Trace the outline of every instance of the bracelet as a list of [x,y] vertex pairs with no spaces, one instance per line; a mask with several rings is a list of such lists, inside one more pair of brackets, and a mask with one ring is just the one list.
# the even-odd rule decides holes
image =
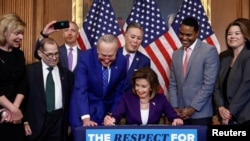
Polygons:
[[40,35],[44,38],[48,38],[50,36],[43,34],[43,30],[42,32],[41,30]]
[[30,124],[27,122],[22,123],[25,125],[26,125]]

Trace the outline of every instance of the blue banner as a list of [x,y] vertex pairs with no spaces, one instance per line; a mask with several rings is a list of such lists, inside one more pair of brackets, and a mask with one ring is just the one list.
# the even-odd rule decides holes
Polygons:
[[197,136],[198,132],[197,129],[133,129],[129,130],[125,129],[86,129],[86,136],[85,140],[88,141],[198,141],[198,137]]

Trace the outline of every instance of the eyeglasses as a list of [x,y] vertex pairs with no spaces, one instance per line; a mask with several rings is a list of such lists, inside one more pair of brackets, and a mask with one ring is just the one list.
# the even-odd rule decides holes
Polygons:
[[47,58],[51,59],[55,56],[57,59],[59,56],[59,52],[51,53],[45,54],[47,53],[45,53],[41,50],[40,50]]

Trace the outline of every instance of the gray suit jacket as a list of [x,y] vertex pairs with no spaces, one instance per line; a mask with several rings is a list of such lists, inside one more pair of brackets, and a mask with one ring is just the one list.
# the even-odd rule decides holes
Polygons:
[[225,78],[227,72],[230,66],[231,60],[232,62],[233,56],[231,55],[227,55],[229,56],[223,58],[221,61],[220,69],[216,85],[214,97],[216,108],[223,106],[227,107],[225,104],[225,99],[226,100],[230,103],[228,103],[228,108],[231,113],[236,119],[238,123],[242,123],[248,120],[250,120],[249,112],[250,108],[250,51],[245,48],[244,48],[239,55],[234,64],[231,68],[231,70],[228,76],[227,85],[227,95],[226,99],[223,98],[223,92],[222,85]]
[[182,71],[183,59],[184,49],[183,47],[173,53],[172,59],[170,81],[169,90],[170,102],[174,108],[175,107],[182,108],[190,106],[197,110],[192,114],[191,118],[201,118],[210,117],[213,115],[212,98],[213,93],[216,79],[219,68],[219,56],[215,46],[213,47],[203,42],[198,39],[194,49],[190,57],[187,69],[186,77],[184,78]]

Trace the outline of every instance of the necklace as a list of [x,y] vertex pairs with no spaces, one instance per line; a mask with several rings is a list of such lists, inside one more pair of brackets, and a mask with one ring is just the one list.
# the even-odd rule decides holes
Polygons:
[[148,104],[150,102],[148,101],[144,101],[140,100],[140,104]]

